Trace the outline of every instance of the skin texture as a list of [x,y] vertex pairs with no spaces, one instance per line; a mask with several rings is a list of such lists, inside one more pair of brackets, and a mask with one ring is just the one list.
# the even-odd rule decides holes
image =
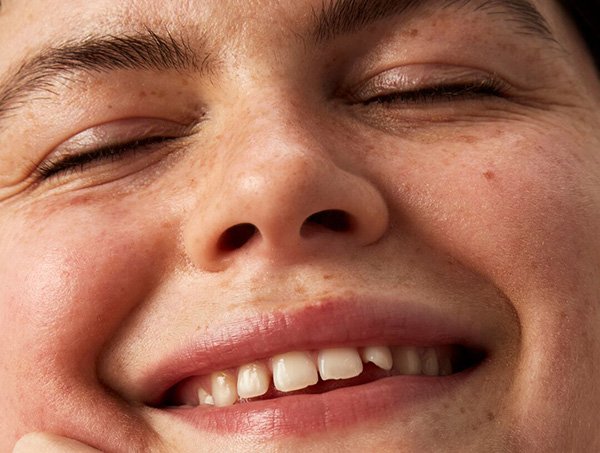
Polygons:
[[[0,81],[17,69],[21,60],[43,46],[89,35],[105,35],[148,27],[186,34],[194,51],[205,45],[214,67],[205,75],[194,71],[116,71],[72,77],[5,116],[0,127],[0,451],[11,451],[18,439],[30,432],[49,432],[106,451],[197,451],[210,444],[212,451],[351,451],[599,451],[600,337],[600,83],[590,58],[570,22],[554,2],[535,1],[555,36],[555,42],[521,33],[504,20],[470,8],[436,9],[408,18],[392,18],[318,46],[302,35],[320,1],[165,1],[147,1],[7,0],[0,15]],[[392,417],[307,436],[264,439],[201,432],[141,405],[132,395],[132,381],[145,366],[193,334],[224,323],[230,317],[299,309],[327,297],[342,295],[411,298],[446,315],[494,326],[489,334],[494,346],[480,376],[449,396],[422,403],[411,417]],[[164,120],[197,126],[177,143],[94,164],[40,182],[29,174],[80,132],[133,118],[142,130]],[[418,88],[420,74],[437,74],[444,82],[454,67],[470,75],[495,74],[509,86],[504,98],[483,96],[378,104],[356,87],[377,90],[372,78],[387,70],[395,71]],[[341,209],[359,221],[357,229],[344,233],[317,227],[310,236],[298,233],[308,216],[324,209]],[[239,249],[218,248],[219,240],[229,227],[242,223],[254,224],[260,233]]]

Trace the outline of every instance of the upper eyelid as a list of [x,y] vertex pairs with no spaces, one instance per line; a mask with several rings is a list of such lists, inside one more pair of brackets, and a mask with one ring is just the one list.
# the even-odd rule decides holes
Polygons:
[[156,136],[134,141],[98,149],[83,153],[75,154],[54,160],[50,159],[43,162],[36,168],[36,175],[40,178],[46,180],[51,178],[59,174],[65,173],[81,167],[82,168],[93,163],[107,160],[113,158],[116,160],[127,154],[132,153],[145,148],[145,149],[178,139],[178,137],[166,137]]
[[[69,165],[69,160],[76,161],[78,157],[100,153],[104,150],[109,154],[111,149],[126,148],[133,143],[140,142],[154,138],[167,140],[190,136],[195,130],[196,124],[184,124],[169,120],[154,118],[129,118],[93,126],[75,134],[56,147],[38,164],[33,169],[32,176],[44,179],[45,175],[51,175],[53,167],[60,167],[62,162],[69,166],[58,171],[68,170],[72,167],[76,167],[81,164],[75,162]],[[86,161],[80,165],[87,165]],[[115,157],[120,153],[115,152]]]
[[400,91],[387,93],[364,100],[359,101],[361,104],[366,105],[377,103],[385,104],[389,103],[400,104],[427,104],[431,103],[460,101],[472,99],[494,98],[505,99],[509,96],[500,87],[491,83],[482,85],[472,84],[441,86],[428,89],[424,89],[409,91]]
[[90,147],[97,147],[99,142],[114,143],[117,136],[121,137],[121,141],[124,143],[136,138],[164,134],[171,134],[175,135],[189,131],[192,126],[169,120],[154,118],[141,118],[130,118],[113,121],[102,124],[89,127],[73,135],[55,148],[56,154],[62,154],[67,152],[71,149],[80,149]]
[[412,65],[394,67],[378,73],[356,84],[346,91],[354,97],[368,97],[370,93],[374,94],[388,87],[396,90],[415,91],[420,89],[446,85],[458,85],[462,83],[472,83],[476,81],[492,80],[507,87],[510,85],[496,73],[479,69],[459,66],[432,64]]

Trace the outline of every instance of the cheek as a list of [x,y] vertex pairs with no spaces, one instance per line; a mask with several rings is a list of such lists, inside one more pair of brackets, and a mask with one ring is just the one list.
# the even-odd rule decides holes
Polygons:
[[[31,214],[3,220],[4,228],[1,248],[0,283],[2,290],[0,297],[0,337],[3,347],[0,351],[1,378],[4,396],[16,399],[4,407],[19,408],[29,423],[53,411],[51,402],[67,405],[75,386],[96,385],[95,363],[102,348],[124,325],[127,316],[147,295],[156,279],[154,275],[160,269],[162,245],[157,240],[148,219],[132,219],[127,210],[117,213],[112,209],[78,207],[59,210],[42,218],[34,218]],[[45,400],[31,396],[41,390],[56,397]]]
[[439,158],[418,166],[414,172],[403,170],[403,181],[398,184],[399,208],[410,226],[438,249],[450,254],[500,289],[517,311],[521,328],[520,368],[511,393],[518,396],[515,405],[519,407],[514,425],[528,427],[526,433],[536,433],[539,439],[559,438],[565,431],[564,408],[573,408],[584,419],[600,405],[600,396],[595,388],[596,365],[600,359],[600,321],[598,311],[600,300],[600,236],[597,229],[600,224],[600,182],[593,170],[597,168],[593,149],[572,147],[576,141],[554,136],[522,137],[459,149],[445,162]]
[[600,204],[584,164],[573,157],[573,151],[556,138],[517,138],[501,139],[441,152],[444,157],[414,164],[415,171],[405,170],[397,188],[402,203],[399,208],[415,230],[427,240],[461,260],[464,264],[491,280],[515,301],[531,296],[533,291],[541,295],[574,293],[581,290],[581,284],[589,281],[589,271],[600,255],[599,241],[592,226],[599,223]]

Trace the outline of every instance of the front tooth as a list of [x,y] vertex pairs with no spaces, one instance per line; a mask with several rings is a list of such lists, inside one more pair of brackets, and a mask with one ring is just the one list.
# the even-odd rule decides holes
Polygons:
[[423,354],[422,363],[422,371],[424,375],[431,376],[439,376],[439,365],[437,353],[434,348],[427,348]]
[[413,347],[397,347],[392,349],[393,359],[393,368],[403,375],[417,375],[421,374],[422,367],[421,366],[421,360],[417,348]]
[[202,405],[213,405],[215,404],[213,396],[206,391],[203,387],[200,387],[197,392],[198,396],[199,404]]
[[321,350],[318,354],[318,358],[319,374],[323,380],[336,379],[345,379],[357,376],[363,371],[363,365],[358,351],[354,348],[333,348]]
[[305,388],[318,382],[318,376],[316,367],[309,352],[297,351],[274,356],[272,359],[273,379],[276,389],[285,392],[297,390]]
[[251,398],[263,395],[268,391],[270,383],[270,378],[268,370],[264,364],[258,363],[253,363],[241,366],[238,372],[237,391],[240,398]]
[[237,399],[236,380],[232,374],[228,372],[216,372],[211,375],[212,393],[215,406],[220,407],[233,405]]
[[393,361],[391,352],[389,348],[384,346],[373,346],[371,347],[367,347],[363,349],[361,354],[362,360],[366,363],[371,362],[380,368],[387,370],[391,370],[393,365]]

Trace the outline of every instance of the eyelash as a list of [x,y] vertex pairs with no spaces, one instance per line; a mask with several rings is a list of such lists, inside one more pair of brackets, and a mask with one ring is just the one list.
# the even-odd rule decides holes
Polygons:
[[502,82],[496,79],[487,79],[481,81],[434,86],[410,91],[399,91],[373,97],[361,103],[366,106],[375,104],[386,106],[393,104],[430,104],[444,102],[462,101],[471,99],[492,98],[506,98],[506,87]]
[[116,161],[128,154],[135,154],[161,144],[172,141],[177,139],[177,137],[155,136],[135,140],[130,142],[107,146],[90,151],[48,161],[41,164],[36,171],[38,178],[42,180],[49,180],[61,176],[65,176],[71,173],[82,172],[85,168],[91,164],[106,161]]

